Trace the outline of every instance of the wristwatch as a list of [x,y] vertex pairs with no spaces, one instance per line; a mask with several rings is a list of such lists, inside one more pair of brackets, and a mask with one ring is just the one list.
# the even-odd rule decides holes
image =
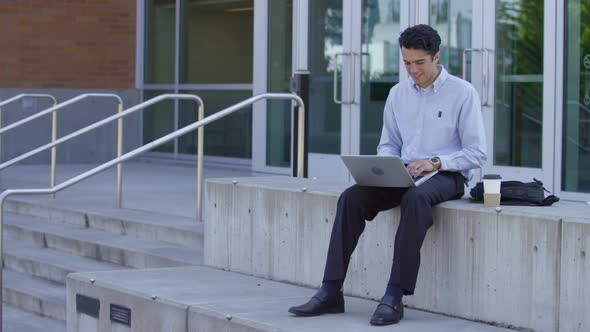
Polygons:
[[434,157],[430,159],[430,161],[435,171],[441,168],[441,161],[439,157]]

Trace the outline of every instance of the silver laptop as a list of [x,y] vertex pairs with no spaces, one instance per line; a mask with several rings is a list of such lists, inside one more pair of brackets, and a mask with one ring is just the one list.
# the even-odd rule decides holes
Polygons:
[[418,177],[412,177],[407,170],[402,160],[396,156],[355,155],[342,155],[341,158],[358,185],[364,186],[387,187],[398,187],[402,188],[419,186],[437,173],[439,171],[433,171]]

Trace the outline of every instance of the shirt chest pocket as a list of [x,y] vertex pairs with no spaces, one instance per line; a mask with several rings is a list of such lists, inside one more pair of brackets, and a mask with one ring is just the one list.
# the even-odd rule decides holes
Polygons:
[[427,113],[425,124],[427,129],[431,131],[441,131],[441,134],[450,134],[457,129],[457,119],[455,115],[451,111],[440,108],[436,108],[432,111]]
[[457,119],[450,112],[438,108],[433,111],[428,113],[424,118],[424,134],[421,141],[421,149],[430,153],[441,151],[446,151],[446,149],[457,141]]

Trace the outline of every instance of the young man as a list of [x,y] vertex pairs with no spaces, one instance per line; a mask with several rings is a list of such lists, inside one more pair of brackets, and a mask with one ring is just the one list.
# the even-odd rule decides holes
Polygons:
[[410,77],[391,88],[384,110],[384,121],[380,143],[377,149],[379,155],[397,155],[404,161],[410,174],[417,176],[424,172],[440,170],[436,175],[418,187],[406,188],[363,187],[355,185],[344,191],[339,199],[330,241],[322,286],[307,303],[290,308],[288,312],[301,316],[314,316],[326,313],[344,313],[344,300],[341,288],[345,278],[351,255],[365,226],[365,220],[372,220],[380,212],[400,205],[401,218],[395,238],[394,255],[390,277],[385,292],[370,321],[374,325],[386,325],[398,323],[403,317],[402,296],[414,294],[420,262],[420,250],[427,231],[433,223],[432,206],[448,200],[457,199],[463,196],[465,182],[471,178],[473,169],[481,167],[486,160],[485,138],[479,96],[470,83],[450,75],[438,62],[440,57],[439,48],[441,40],[436,30],[426,25],[418,25],[407,29],[399,36],[399,44],[406,69]]

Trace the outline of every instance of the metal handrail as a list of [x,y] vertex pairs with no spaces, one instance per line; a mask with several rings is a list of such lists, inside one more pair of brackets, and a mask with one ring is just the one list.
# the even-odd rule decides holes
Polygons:
[[[0,164],[0,171],[25,159],[42,152],[48,149],[75,138],[92,130],[118,119],[118,130],[117,157],[121,157],[122,151],[122,117],[129,115],[151,105],[166,99],[191,99],[196,101],[199,105],[200,113],[202,113],[203,103],[200,97],[194,95],[176,94],[165,94],[153,98],[130,108],[124,111],[120,110],[117,114],[113,115],[74,132],[64,136],[54,141],[22,154],[10,160]],[[121,165],[118,165],[117,174],[117,207],[121,208],[121,188],[122,182]]]
[[[52,99],[54,107],[57,103],[57,102],[56,98],[52,95],[48,94],[38,94],[26,93],[24,94],[20,94],[12,97],[4,101],[0,102],[0,130],[2,127],[2,111],[1,107],[21,99],[25,97],[46,98]],[[52,122],[52,136],[55,131],[55,122]],[[1,138],[0,140],[0,148],[1,146]],[[53,158],[53,153],[52,156]]]
[[[262,99],[289,99],[293,100],[297,103],[298,111],[298,136],[297,157],[298,161],[297,168],[297,177],[303,177],[303,171],[304,115],[305,117],[304,104],[301,98],[297,95],[285,93],[265,93],[250,98],[211,115],[192,124],[186,126],[147,144],[92,169],[51,188],[41,189],[10,189],[6,190],[0,194],[0,258],[3,254],[3,243],[2,239],[3,227],[3,209],[6,198],[11,195],[29,195],[54,194],[98,173],[137,156],[138,155],[161,145],[196,129],[202,130],[203,126],[226,116],[244,107],[252,104]],[[66,139],[72,138],[103,125],[112,120],[121,118],[134,110],[148,106],[169,96],[175,95],[163,95],[154,98],[141,104],[82,129],[46,146],[52,147],[62,142]],[[200,106],[202,109],[202,102],[200,98],[194,95],[187,95],[200,102]],[[2,323],[2,308],[0,305],[0,327]],[[0,272],[0,289],[2,289],[3,279]],[[0,292],[0,303],[3,296]],[[186,94],[184,99],[189,99]],[[202,138],[202,132],[198,135]],[[202,149],[198,152],[202,154]],[[202,140],[198,144],[202,144]],[[198,158],[202,159],[202,155]]]
[[[18,121],[0,129],[0,135],[1,135],[8,131],[48,114],[52,113],[52,142],[56,142],[57,130],[57,115],[56,111],[79,101],[86,98],[93,97],[98,97],[115,98],[119,103],[118,112],[121,112],[123,106],[123,102],[119,95],[103,93],[88,93],[79,95],[45,110]],[[56,150],[55,145],[52,145],[51,156],[50,186],[55,187]],[[16,97],[23,96],[19,95],[12,98],[4,102],[5,103],[14,101]],[[120,133],[118,139],[118,144],[122,145],[122,138]],[[21,160],[25,158],[19,159],[20,156],[2,164],[3,165],[15,159]],[[119,125],[119,128],[122,128],[122,121]],[[123,129],[119,129],[120,132]]]
[[56,99],[53,95],[47,94],[21,94],[14,96],[4,101],[0,102],[0,107],[4,106],[17,100],[21,99],[25,97],[26,97],[48,98],[53,100],[53,104],[55,105],[57,104],[57,100]]
[[[299,96],[287,93],[265,93],[250,98],[213,114],[192,124],[177,130],[163,137],[116,158],[61,184],[48,189],[32,189],[6,190],[0,196],[0,231],[1,227],[2,214],[1,210],[4,198],[13,194],[33,195],[38,194],[53,194],[105,169],[135,156],[185,134],[195,129],[199,129],[198,153],[197,196],[197,219],[201,217],[200,200],[200,195],[202,179],[203,139],[202,126],[228,115],[242,108],[262,99],[290,99],[297,102],[299,110],[298,123],[299,121],[297,153],[298,162],[297,167],[297,177],[303,177],[303,150],[304,104]],[[199,117],[203,117],[203,102],[198,96],[187,94],[165,94],[153,98],[117,114],[97,122],[36,149],[30,151],[0,165],[1,170],[29,157],[60,144],[108,123],[166,99],[191,99],[197,101],[199,105]],[[118,180],[117,197],[117,207],[121,207],[121,187]]]

